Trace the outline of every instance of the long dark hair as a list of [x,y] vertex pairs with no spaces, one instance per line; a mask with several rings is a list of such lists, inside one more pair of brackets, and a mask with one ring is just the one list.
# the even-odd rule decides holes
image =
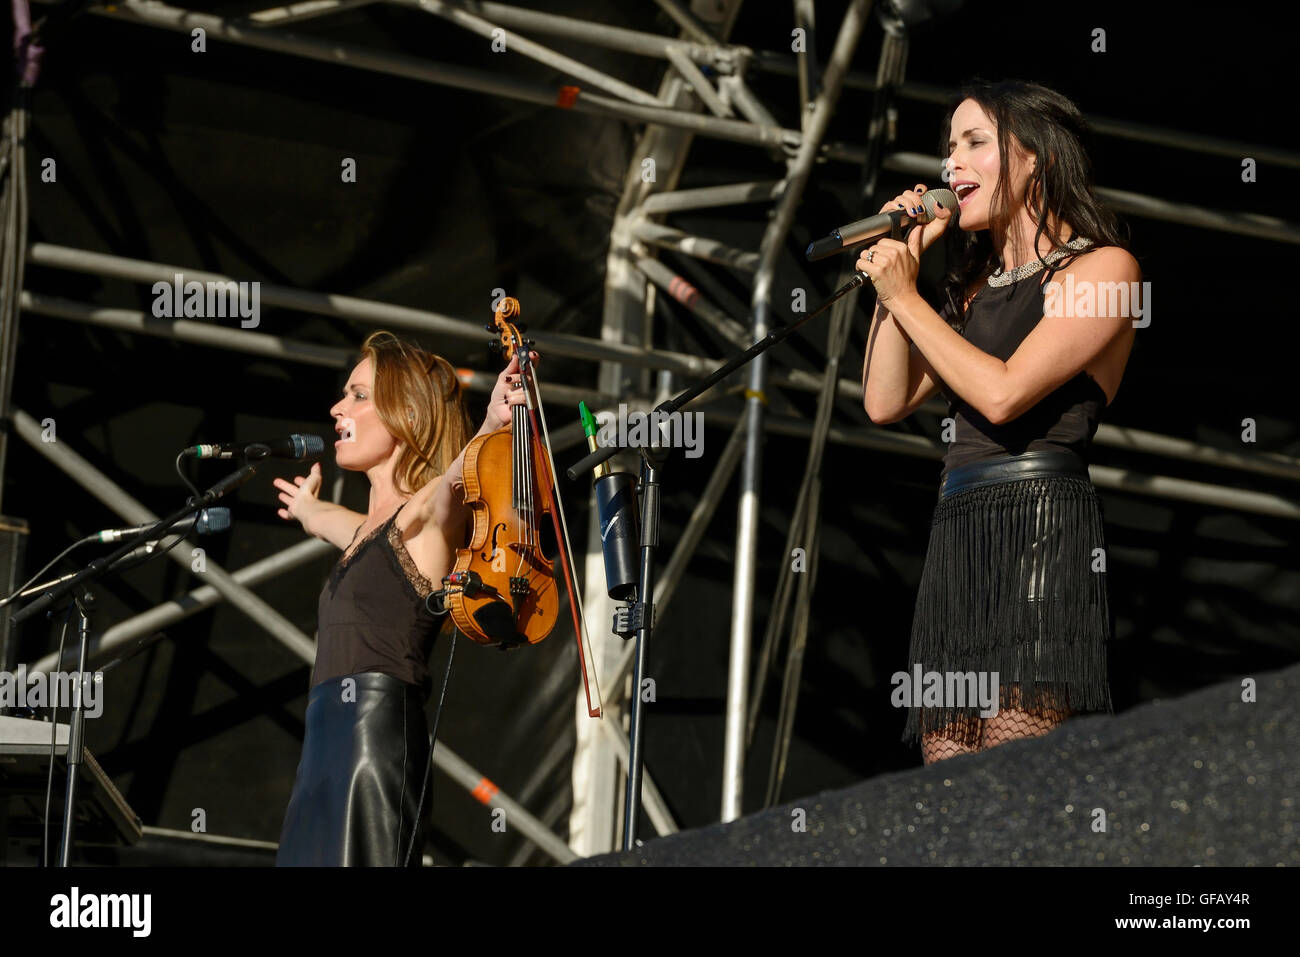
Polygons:
[[[1031,246],[1037,251],[1039,239],[1046,234],[1055,250],[1063,250],[1069,238],[1089,238],[1097,246],[1116,246],[1128,249],[1128,236],[1113,213],[1097,199],[1085,142],[1091,139],[1091,129],[1074,103],[1063,95],[1038,84],[1015,80],[992,82],[976,78],[965,84],[947,112],[940,138],[940,155],[949,156],[950,121],[959,104],[972,98],[996,124],[1000,161],[999,180],[990,203],[990,228],[969,234],[953,227],[945,231],[948,268],[943,281],[942,294],[960,329],[964,322],[963,296],[970,283],[999,266],[1003,239],[1016,214],[1009,191],[1012,136],[1037,159],[1026,188],[1025,206],[1038,224]],[[1067,238],[1048,228],[1048,213],[1074,230]],[[1061,268],[1080,253],[1070,250],[1055,268]]]

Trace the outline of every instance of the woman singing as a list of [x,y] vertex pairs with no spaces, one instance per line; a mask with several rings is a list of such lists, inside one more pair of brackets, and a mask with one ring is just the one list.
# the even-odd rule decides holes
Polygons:
[[[317,649],[307,708],[303,751],[276,855],[279,865],[419,865],[422,845],[421,817],[430,750],[424,708],[431,686],[426,664],[439,621],[425,603],[454,565],[457,549],[465,544],[466,520],[461,468],[470,425],[455,370],[447,361],[382,331],[368,336],[341,398],[330,411],[340,437],[334,446],[339,467],[365,473],[370,483],[368,510],[364,515],[317,498],[322,479],[319,463],[292,483],[278,478],[282,518],[298,520],[305,531],[345,551],[320,592]],[[498,379],[479,435],[511,425],[511,406],[524,402],[516,356]]]
[[[861,256],[856,267],[869,275],[879,298],[864,361],[864,405],[869,418],[880,424],[901,420],[940,390],[949,402],[949,440],[912,627],[910,663],[943,675],[968,672],[998,677],[998,713],[984,717],[975,701],[928,701],[910,709],[904,740],[920,740],[925,763],[1045,733],[1075,712],[1111,710],[1105,650],[1113,625],[1107,594],[1102,511],[1087,469],[1087,453],[1102,411],[1115,397],[1134,341],[1133,302],[1142,275],[1113,218],[1094,196],[1089,161],[1081,142],[1086,122],[1070,100],[1037,84],[976,82],[964,91],[947,124],[946,177],[959,203],[941,314],[928,307],[916,290],[919,257],[947,229],[955,211],[939,209],[935,221],[911,231],[906,244],[885,238]],[[882,212],[901,206],[915,217],[925,186],[920,185],[888,202]]]

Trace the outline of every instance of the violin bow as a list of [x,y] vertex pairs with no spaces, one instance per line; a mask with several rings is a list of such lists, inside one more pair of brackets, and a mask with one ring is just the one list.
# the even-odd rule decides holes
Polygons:
[[[553,478],[558,474],[551,453],[551,445],[540,390],[525,343],[516,353],[520,358],[520,368],[522,379],[527,385],[525,392],[526,405],[532,426],[531,432],[535,447],[535,454],[543,454],[549,469],[549,476],[544,476],[541,469],[536,472],[538,482],[547,498],[553,522],[574,625],[580,666],[589,717],[600,718],[603,712],[598,683],[594,672],[589,673],[588,662],[592,657],[580,593],[574,584],[572,565],[572,551],[562,504]],[[593,688],[595,693],[595,703],[593,707]]]

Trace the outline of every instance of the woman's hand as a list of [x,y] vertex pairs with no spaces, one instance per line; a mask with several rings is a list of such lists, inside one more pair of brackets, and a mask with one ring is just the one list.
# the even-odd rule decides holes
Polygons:
[[[884,237],[862,252],[855,269],[866,274],[871,278],[879,302],[883,303],[908,291],[914,292],[921,254],[942,235],[951,219],[952,211],[941,206],[936,208],[934,220],[919,228],[912,228],[905,243]],[[927,189],[924,184],[918,184],[915,189],[904,192],[883,206],[881,215],[902,207],[913,220],[923,208],[921,196]]]
[[[920,213],[924,211],[922,196],[927,190],[926,184],[917,184],[916,188],[904,192],[883,205],[880,211],[882,215],[898,209],[903,209],[911,218],[916,219]],[[935,217],[928,223],[912,231],[920,233],[920,251],[924,252],[939,239],[946,230],[952,218],[952,210],[939,206],[935,211]]]
[[884,303],[910,292],[916,294],[916,278],[919,270],[920,244],[920,230],[913,229],[906,244],[887,238],[879,240],[872,248],[865,251],[856,264],[856,268],[870,277],[880,303]]
[[292,484],[284,478],[274,478],[273,484],[281,490],[278,497],[286,506],[279,509],[277,513],[281,518],[298,520],[309,534],[308,523],[321,504],[317,496],[322,482],[321,468],[319,463],[313,463],[309,475],[295,477]]
[[[512,421],[512,407],[526,402],[525,392],[522,387],[519,366],[519,356],[515,354],[500,375],[490,398],[485,424],[489,431],[494,431],[510,426]],[[531,362],[535,367],[539,362],[539,355],[535,352],[529,352]]]

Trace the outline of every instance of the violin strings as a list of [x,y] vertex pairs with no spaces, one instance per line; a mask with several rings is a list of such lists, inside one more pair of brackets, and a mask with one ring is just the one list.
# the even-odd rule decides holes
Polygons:
[[520,539],[524,547],[519,555],[516,572],[521,572],[527,558],[531,557],[535,543],[536,532],[534,518],[535,501],[533,491],[533,458],[531,444],[528,440],[528,426],[525,408],[521,405],[513,406],[514,423],[514,433],[520,460],[523,464],[523,473],[521,477],[521,510],[520,523],[522,527]]
[[528,429],[526,415],[521,407],[517,407],[520,411],[521,436],[520,440],[524,450],[524,458],[526,463],[525,480],[525,495],[526,515],[525,522],[527,529],[525,540],[530,552],[534,544],[535,529],[534,525],[535,509],[534,486],[534,467],[532,446],[527,433]]

